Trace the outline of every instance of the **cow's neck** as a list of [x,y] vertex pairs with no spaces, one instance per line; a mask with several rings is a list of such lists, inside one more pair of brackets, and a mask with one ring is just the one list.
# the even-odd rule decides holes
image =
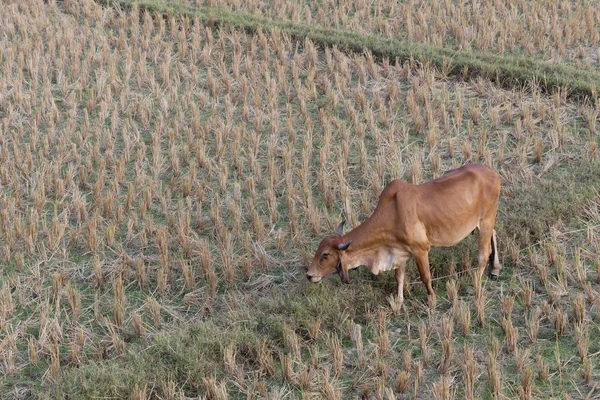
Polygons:
[[348,243],[352,239],[352,243],[347,250],[343,252],[342,263],[349,269],[353,269],[362,266],[366,266],[372,270],[374,265],[378,263],[383,251],[387,247],[391,245],[392,239],[390,236],[390,230],[386,227],[387,223],[379,217],[376,211],[370,218],[343,236],[344,243]]

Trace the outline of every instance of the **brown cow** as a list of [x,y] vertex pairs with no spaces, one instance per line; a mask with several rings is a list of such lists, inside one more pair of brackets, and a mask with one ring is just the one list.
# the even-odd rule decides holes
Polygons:
[[308,281],[315,282],[337,272],[345,284],[349,282],[348,271],[362,265],[367,266],[373,274],[395,269],[398,298],[403,302],[403,281],[406,261],[412,256],[416,262],[421,279],[427,288],[428,295],[433,295],[428,255],[430,247],[448,247],[457,244],[476,228],[479,228],[478,257],[479,274],[482,275],[488,262],[491,266],[490,277],[496,279],[502,267],[498,258],[494,225],[497,212],[500,188],[500,179],[497,173],[481,165],[468,165],[446,172],[442,177],[420,185],[413,185],[400,180],[391,181],[381,193],[377,207],[371,217],[343,236],[343,221],[338,227],[334,235],[326,237],[319,245],[307,274]]

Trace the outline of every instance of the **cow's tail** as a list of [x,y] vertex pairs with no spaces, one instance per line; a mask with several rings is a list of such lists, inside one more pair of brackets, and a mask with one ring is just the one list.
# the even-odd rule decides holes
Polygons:
[[494,238],[494,236],[492,233],[491,242],[491,252],[489,258],[489,262],[490,270],[492,270],[494,266],[494,262],[496,251],[496,246]]

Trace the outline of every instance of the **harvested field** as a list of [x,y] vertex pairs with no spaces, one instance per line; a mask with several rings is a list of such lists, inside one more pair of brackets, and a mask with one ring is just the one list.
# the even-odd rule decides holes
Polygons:
[[[213,28],[191,18],[102,6],[89,0],[45,3],[31,0],[0,4],[0,338],[0,398],[275,398],[556,398],[597,397],[599,344],[591,340],[600,323],[600,215],[597,99],[571,101],[565,88],[547,94],[535,80],[526,87],[502,88],[481,77],[467,79],[416,60],[397,62],[302,41],[278,30],[250,33],[225,26]],[[470,237],[454,248],[433,250],[430,255],[438,300],[429,302],[414,265],[409,263],[408,298],[401,307],[395,302],[393,273],[376,276],[360,269],[351,273],[351,285],[342,285],[336,277],[311,286],[303,276],[318,242],[345,217],[351,229],[369,216],[383,187],[396,177],[418,184],[466,163],[482,163],[500,172],[503,187],[497,226],[500,256],[504,267],[499,282],[473,280],[469,272],[476,263],[476,240]],[[365,4],[365,24],[356,29],[360,12],[347,17],[322,16],[322,23],[385,36],[400,32],[377,27],[377,10]],[[295,20],[293,6],[258,4],[242,11]],[[586,10],[580,6],[556,10],[565,25]],[[598,41],[587,30],[564,47],[595,45]],[[297,13],[300,22],[313,23],[317,18],[309,3]],[[472,38],[466,44],[483,51],[497,51]],[[440,26],[438,46],[454,39]],[[498,12],[496,31],[513,20]],[[548,45],[534,46],[533,56],[555,46],[550,36]],[[383,15],[390,19],[389,5],[381,4]]]

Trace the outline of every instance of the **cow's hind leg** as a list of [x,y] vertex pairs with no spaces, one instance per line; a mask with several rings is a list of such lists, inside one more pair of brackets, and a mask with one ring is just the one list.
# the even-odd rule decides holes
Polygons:
[[435,295],[432,287],[431,280],[431,276],[429,263],[428,258],[428,252],[424,250],[422,251],[416,252],[413,254],[415,261],[417,265],[421,280],[426,285],[428,295]]
[[[491,254],[492,255],[494,233],[493,224],[494,220],[492,218],[490,224],[490,218],[480,220],[479,230],[478,245],[478,273],[481,278],[487,266]],[[489,275],[493,279],[497,278],[497,276]]]
[[495,280],[499,275],[502,266],[499,261],[497,242],[496,236],[496,232],[497,231],[493,230],[491,243],[492,249],[491,254],[489,259],[490,269],[490,277]]

